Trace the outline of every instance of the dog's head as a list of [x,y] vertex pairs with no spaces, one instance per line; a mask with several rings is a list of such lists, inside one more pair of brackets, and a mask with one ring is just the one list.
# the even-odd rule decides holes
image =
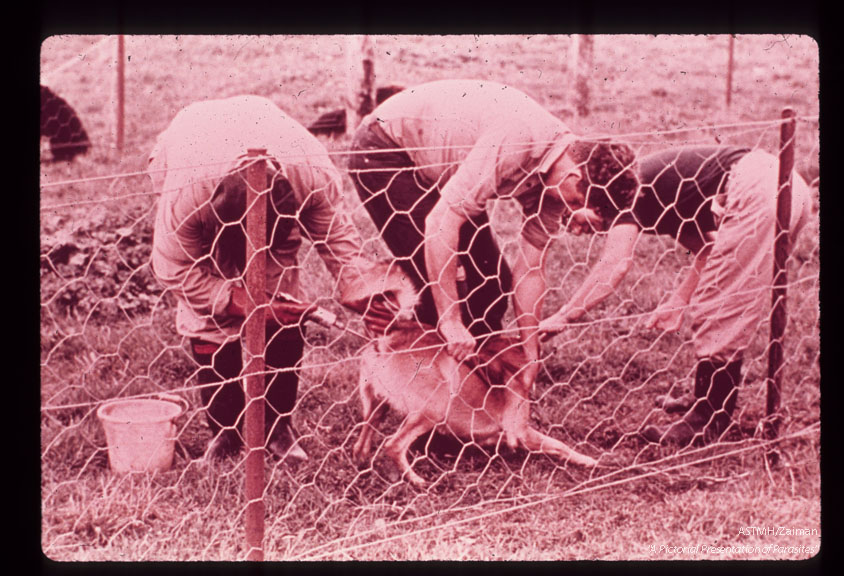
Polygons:
[[393,310],[398,320],[409,320],[413,318],[413,311],[419,296],[411,280],[398,265],[393,262],[380,262],[360,270],[345,287],[341,296],[343,304],[360,313],[364,312],[374,300],[381,299]]
[[477,360],[479,369],[484,373],[489,384],[510,386],[514,379],[524,380],[525,373],[524,369],[527,364],[527,357],[520,339],[500,336],[496,336],[487,339],[483,342],[479,350]]

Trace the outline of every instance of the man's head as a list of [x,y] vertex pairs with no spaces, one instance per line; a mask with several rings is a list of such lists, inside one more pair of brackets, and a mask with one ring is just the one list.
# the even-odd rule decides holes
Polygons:
[[605,230],[620,211],[630,206],[638,190],[639,184],[635,163],[636,157],[631,147],[622,143],[602,141],[581,141],[574,142],[568,153],[580,168],[582,177],[576,186],[585,199],[585,206],[593,210],[603,221]]
[[567,152],[551,171],[550,180],[557,180],[561,198],[567,204],[570,213],[565,216],[568,230],[576,234],[607,229],[618,213],[631,205],[639,186],[635,162],[635,153],[627,144],[613,142],[578,140],[570,145]]

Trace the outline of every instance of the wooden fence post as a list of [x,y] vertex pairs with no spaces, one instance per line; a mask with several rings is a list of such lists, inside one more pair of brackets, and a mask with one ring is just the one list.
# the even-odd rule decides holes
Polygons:
[[115,110],[116,138],[116,148],[120,154],[122,154],[124,143],[125,103],[125,42],[124,35],[118,35],[117,40],[116,87],[116,106]]
[[264,520],[265,508],[263,498],[264,490],[265,436],[264,432],[265,418],[265,362],[266,326],[265,322],[267,299],[265,287],[266,281],[266,253],[267,185],[265,149],[248,149],[248,156],[252,159],[246,171],[247,186],[246,203],[246,254],[245,287],[248,294],[244,332],[245,413],[244,434],[248,451],[245,464],[245,493],[247,504],[245,515],[245,527],[248,549],[247,560],[263,561]]
[[352,133],[359,124],[362,119],[374,109],[375,73],[375,50],[374,41],[368,35],[362,36],[349,36],[346,43],[347,87],[345,100],[346,116],[346,133]]
[[571,69],[575,75],[575,86],[573,92],[573,107],[578,117],[585,117],[589,115],[589,84],[593,71],[594,39],[593,35],[574,35],[572,39],[572,44],[569,52]]
[[[782,384],[783,340],[787,319],[786,308],[787,286],[787,263],[789,244],[789,231],[791,215],[791,194],[794,159],[795,112],[790,108],[785,108],[782,113],[781,138],[780,142],[776,229],[774,241],[774,258],[771,323],[767,381],[766,416],[764,423],[764,437],[772,440],[778,436],[781,420],[780,409]],[[769,461],[775,462],[779,457],[772,450],[768,455]]]
[[733,34],[729,35],[728,54],[726,90],[726,106],[729,111],[731,104],[732,83],[734,63],[734,42],[735,38]]

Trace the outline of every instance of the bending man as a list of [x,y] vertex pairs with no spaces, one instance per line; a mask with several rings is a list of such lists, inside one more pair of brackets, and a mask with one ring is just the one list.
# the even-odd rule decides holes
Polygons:
[[249,148],[266,148],[268,171],[266,186],[268,243],[266,289],[270,303],[267,315],[265,360],[269,370],[266,382],[265,426],[268,450],[276,455],[306,457],[297,443],[290,421],[298,386],[296,367],[302,356],[304,327],[300,324],[308,306],[275,297],[281,293],[300,298],[297,254],[304,234],[314,245],[328,269],[340,282],[339,292],[355,270],[354,261],[361,247],[358,233],[342,209],[341,178],[323,146],[306,129],[264,97],[246,96],[191,104],[179,112],[159,138],[150,157],[149,174],[160,197],[154,232],[152,268],[156,276],[177,298],[176,331],[189,339],[193,356],[201,367],[198,377],[208,422],[215,439],[206,454],[212,457],[230,456],[240,450],[244,391],[238,379],[242,369],[240,338],[248,297],[242,283],[245,267],[246,153]]
[[[693,343],[698,359],[694,384],[694,400],[683,418],[665,429],[650,425],[641,431],[648,441],[687,446],[693,440],[712,441],[728,429],[737,400],[743,354],[767,312],[772,282],[778,177],[778,159],[763,151],[732,147],[688,147],[658,152],[639,160],[641,190],[631,210],[622,213],[611,226],[600,260],[567,303],[539,326],[542,331],[557,332],[611,295],[629,270],[637,237],[642,233],[668,235],[696,255],[692,265],[670,298],[654,312],[645,325],[672,332],[679,329],[687,312],[693,333]],[[796,172],[793,176],[790,236],[793,243],[810,213],[810,191],[804,180]]]
[[[363,120],[354,137],[350,167],[360,197],[388,247],[422,293],[416,313],[418,321],[439,329],[449,352],[459,362],[474,352],[475,339],[500,329],[510,293],[527,356],[535,362],[540,348],[536,333],[545,291],[544,267],[547,244],[563,225],[574,234],[605,228],[619,210],[629,205],[637,188],[632,149],[622,144],[579,141],[566,125],[525,94],[509,86],[481,80],[445,80],[420,85],[391,96]],[[494,237],[487,212],[489,201],[498,198],[511,198],[520,203],[524,216],[513,272],[503,258]],[[529,367],[533,379],[540,368],[535,363]]]

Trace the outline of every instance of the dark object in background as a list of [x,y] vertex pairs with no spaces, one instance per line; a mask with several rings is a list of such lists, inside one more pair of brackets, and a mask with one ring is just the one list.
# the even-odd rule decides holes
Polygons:
[[308,131],[315,135],[323,135],[332,137],[344,134],[346,130],[346,112],[345,107],[327,112],[319,116],[318,119],[307,127]]
[[41,105],[40,124],[40,136],[49,138],[50,148],[54,161],[71,161],[78,155],[84,154],[90,149],[90,142],[87,134],[78,115],[68,102],[56,94],[48,87],[41,85],[40,90]]
[[[344,134],[346,131],[346,110],[343,108],[327,112],[318,117],[318,119],[308,126],[308,130],[315,135],[322,135],[334,137]],[[388,85],[376,89],[376,105],[380,104],[393,95],[404,90],[404,86],[394,85]]]

